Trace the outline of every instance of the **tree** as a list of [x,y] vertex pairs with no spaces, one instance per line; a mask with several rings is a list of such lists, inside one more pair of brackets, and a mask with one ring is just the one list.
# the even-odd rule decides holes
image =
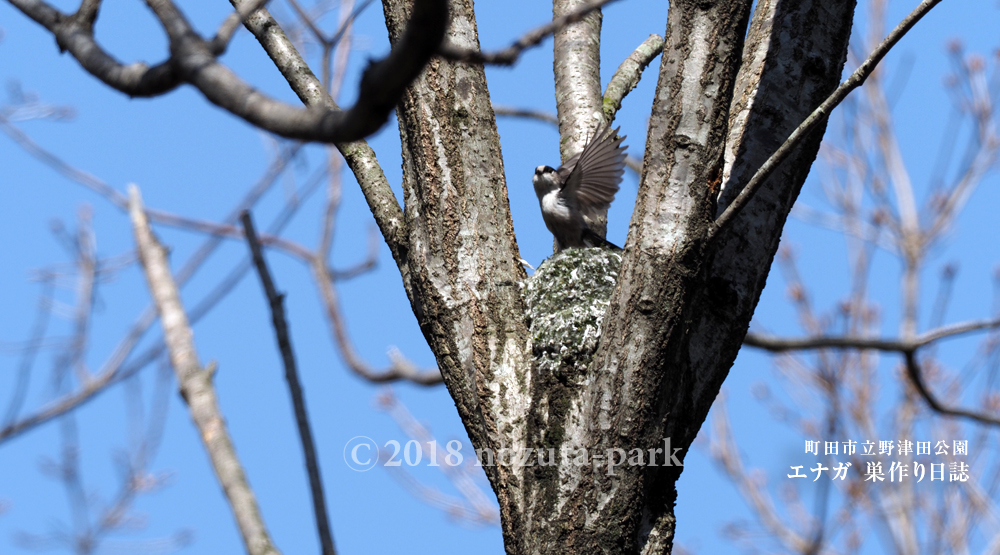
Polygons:
[[[995,465],[996,397],[992,382],[998,359],[996,304],[996,257],[989,249],[981,253],[988,269],[976,264],[977,252],[963,253],[955,231],[976,235],[968,219],[957,221],[995,163],[999,142],[996,135],[996,65],[953,38],[946,47],[950,69],[944,83],[952,105],[945,134],[919,138],[921,152],[939,150],[925,161],[904,157],[906,138],[891,106],[901,98],[898,86],[906,65],[879,67],[833,124],[821,150],[822,193],[811,195],[823,208],[796,205],[801,219],[842,235],[848,270],[828,309],[818,308],[828,303],[830,291],[820,292],[806,270],[808,254],[785,242],[777,263],[800,331],[797,338],[779,338],[760,329],[748,334],[743,344],[775,353],[778,381],[758,384],[756,393],[771,414],[806,441],[806,451],[793,463],[809,477],[781,480],[797,471],[782,468],[777,491],[747,468],[723,402],[716,403],[709,449],[753,511],[760,529],[780,548],[799,553],[868,552],[878,539],[884,551],[911,553],[934,551],[995,552],[998,542],[991,518],[997,502],[990,468]],[[993,270],[993,317],[945,324],[961,306],[957,274],[971,266],[974,274],[963,282],[987,282]],[[865,27],[851,42],[854,58],[883,35],[887,2],[869,2]],[[758,526],[735,522],[727,532],[740,543],[756,544]],[[940,339],[957,339],[974,329],[987,331],[980,342],[966,336],[959,347],[942,345]],[[884,324],[898,327],[900,339],[887,341],[879,333]],[[890,295],[875,294],[885,283],[899,278]],[[979,316],[989,295],[975,294]],[[826,439],[810,451],[811,438]],[[943,258],[940,269],[930,267]]]
[[[739,350],[768,273],[785,220],[816,155],[828,111],[851,89],[843,88],[833,97],[845,60],[854,4],[760,2],[752,15],[750,3],[671,2],[663,46],[641,51],[602,96],[599,73],[600,15],[584,2],[555,2],[555,30],[556,94],[563,160],[579,150],[597,118],[613,119],[621,99],[653,55],[663,52],[643,159],[641,184],[621,266],[600,322],[600,341],[548,368],[541,359],[554,346],[539,344],[537,320],[518,284],[527,282],[513,232],[494,115],[481,61],[503,60],[505,55],[477,56],[476,19],[470,4],[453,2],[445,47],[424,49],[426,56],[438,52],[404,91],[397,111],[403,146],[403,207],[397,202],[372,153],[362,141],[336,144],[357,180],[396,263],[413,310],[475,448],[495,453],[553,449],[556,466],[532,469],[501,457],[485,468],[500,504],[506,546],[510,553],[586,551],[666,553],[673,547],[675,485],[683,460]],[[198,41],[171,2],[148,2],[171,39],[171,62],[149,69],[120,67],[96,53],[89,34],[100,3],[85,1],[74,17],[61,18],[39,1],[17,0],[10,2],[52,31],[83,66],[111,85],[134,94],[160,93],[187,81],[213,102],[264,128],[293,138],[353,140],[319,83],[262,10],[252,3],[211,41]],[[146,270],[163,319],[180,326],[167,334],[175,372],[204,436],[219,438],[219,417],[212,400],[210,373],[194,357],[172,281],[134,195],[129,203]],[[287,111],[234,84],[213,59],[241,17],[310,110]],[[225,471],[240,468],[230,449],[206,442],[252,554],[272,551],[245,481]],[[406,52],[409,29],[434,29],[414,21],[444,22],[439,1],[387,2],[383,4],[394,53]],[[620,456],[651,453],[660,448],[660,464],[613,465],[611,461],[576,464],[564,450]],[[600,252],[575,252],[547,263],[546,270],[563,263],[585,266],[607,255]],[[319,287],[329,294],[325,254],[309,257]],[[856,87],[894,41],[889,41],[857,74]],[[781,151],[786,139],[812,113],[811,124]],[[936,2],[925,2],[895,39]],[[376,92],[396,90],[373,72]],[[392,377],[417,377],[401,362]],[[786,157],[781,164],[765,164],[776,150]],[[567,293],[550,285],[544,292],[555,297]]]

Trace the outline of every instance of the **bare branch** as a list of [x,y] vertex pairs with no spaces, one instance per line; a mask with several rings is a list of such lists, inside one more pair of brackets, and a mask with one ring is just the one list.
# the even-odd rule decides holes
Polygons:
[[155,96],[171,91],[182,83],[180,75],[169,59],[152,67],[144,63],[122,64],[103,50],[94,38],[92,25],[83,17],[67,16],[41,0],[9,0],[13,5],[52,33],[60,49],[71,53],[85,70],[110,86],[133,97]]
[[446,460],[447,453],[442,445],[426,427],[410,413],[406,406],[396,397],[390,388],[385,388],[377,397],[378,408],[388,412],[408,437],[421,443],[426,452],[434,452],[437,458],[445,460],[445,464],[437,465],[439,469],[462,495],[465,501],[447,495],[435,487],[422,484],[404,468],[382,464],[384,468],[400,481],[404,487],[413,492],[417,497],[441,508],[450,515],[464,518],[474,523],[500,524],[500,515],[497,507],[482,490],[475,480],[477,474],[481,475],[479,467],[471,461],[467,464],[451,464]]
[[76,17],[79,17],[83,21],[91,25],[96,21],[102,0],[83,0],[80,5],[76,13]]
[[622,62],[608,84],[603,97],[603,108],[606,121],[613,121],[624,97],[632,91],[640,81],[642,73],[649,64],[662,52],[664,41],[663,37],[652,33],[642,44]]
[[524,108],[520,108],[501,105],[493,104],[493,110],[496,115],[503,116],[517,117],[537,120],[555,125],[558,125],[558,118],[552,113],[539,110],[535,110]]
[[343,270],[329,269],[328,271],[331,277],[335,281],[339,281],[348,280],[373,270],[378,265],[378,256],[381,244],[381,242],[377,229],[371,228],[369,233],[368,246],[368,254],[364,260],[353,266]]
[[[291,88],[305,105],[311,107],[324,107],[335,110],[339,108],[330,97],[322,83],[318,79],[279,25],[266,8],[261,8],[244,20],[244,25],[258,41]],[[230,0],[235,9],[241,9],[251,3],[253,0]]]
[[407,29],[402,38],[386,58],[369,66],[362,75],[357,104],[347,111],[332,111],[328,109],[299,109],[265,96],[244,82],[226,67],[205,56],[210,54],[203,44],[188,35],[175,39],[172,49],[182,53],[175,61],[185,80],[199,89],[208,100],[254,125],[287,138],[330,143],[347,142],[365,137],[382,127],[398,103],[407,86],[423,69],[426,63],[436,51],[444,35],[447,22],[447,2],[443,0],[419,0],[415,4]]
[[716,220],[709,235],[709,239],[718,235],[750,200],[756,191],[777,167],[814,128],[828,117],[833,108],[840,104],[849,93],[863,84],[889,50],[931,9],[942,0],[924,0],[880,43],[860,67],[831,94],[819,107],[808,116],[758,170],[733,201]]
[[376,383],[387,383],[397,381],[409,381],[421,385],[435,385],[443,382],[439,370],[421,370],[394,349],[389,354],[392,362],[389,367],[383,370],[377,370],[368,365],[355,351],[347,334],[346,325],[342,315],[336,291],[327,268],[318,260],[312,264],[313,275],[321,296],[338,350],[349,368],[361,378]]
[[[400,254],[405,249],[407,238],[403,213],[371,147],[363,140],[336,144],[355,176],[384,238],[397,261],[401,260]],[[254,13],[245,23],[246,27],[256,38],[293,90],[307,107],[338,109],[336,104],[275,20],[265,8]],[[251,0],[231,0],[235,7]]]
[[98,393],[102,391],[118,377],[115,367],[111,368],[92,379],[77,391],[62,398],[33,414],[0,428],[0,444],[26,431],[72,410],[90,400]]
[[539,27],[527,33],[507,48],[492,52],[484,52],[460,48],[450,44],[443,44],[438,53],[442,58],[451,61],[480,64],[512,66],[518,59],[524,50],[538,45],[546,38],[566,27],[581,20],[588,15],[605,5],[618,0],[593,0],[593,1],[570,13],[555,19],[550,23]]
[[721,392],[713,409],[712,428],[709,443],[710,454],[726,473],[769,532],[775,536],[786,548],[799,553],[806,553],[809,542],[802,534],[790,527],[775,507],[772,497],[765,487],[748,472],[745,468],[730,427],[725,395]]
[[359,5],[355,7],[347,17],[342,19],[340,26],[334,34],[325,44],[331,45],[336,45],[349,30],[354,21],[374,0],[363,0]]
[[261,518],[261,512],[236,453],[218,404],[212,380],[213,368],[204,368],[200,364],[193,340],[193,335],[166,258],[166,251],[153,234],[143,210],[138,188],[133,185],[130,189],[130,213],[139,254],[151,293],[157,306],[171,360],[183,397],[187,404],[237,522],[247,551],[251,555],[279,555]]
[[237,7],[223,22],[220,26],[215,36],[210,42],[210,50],[217,56],[225,52],[231,40],[240,24],[244,24],[252,14],[265,7],[269,0],[254,0],[251,2],[247,2]]
[[881,340],[858,337],[822,337],[798,339],[785,339],[748,333],[743,344],[775,352],[834,348],[839,349],[868,349],[902,353],[906,362],[907,375],[918,392],[933,410],[943,415],[967,418],[986,424],[1000,425],[1000,418],[969,410],[945,406],[931,393],[924,381],[916,355],[917,350],[942,339],[979,330],[1000,328],[1000,318],[995,319],[965,322],[935,329],[910,339]]
[[318,41],[326,47],[328,40],[323,32],[318,28],[310,15],[306,13],[296,0],[288,0],[289,5],[290,5],[302,21]]
[[54,279],[50,276],[43,280],[43,289],[39,299],[39,304],[35,321],[28,341],[25,346],[18,369],[16,381],[12,391],[11,399],[5,414],[0,431],[0,438],[2,438],[3,431],[15,421],[22,407],[27,394],[31,371],[45,335],[51,314],[53,286]]
[[945,406],[931,393],[924,381],[920,367],[917,361],[915,352],[909,351],[904,354],[908,376],[918,392],[933,410],[943,415],[966,418],[985,424],[1000,426],[1000,417],[993,416],[970,410]]
[[285,314],[283,294],[278,293],[267,265],[249,212],[244,212],[241,218],[242,224],[257,272],[261,280],[271,310],[272,322],[285,370],[285,374],[293,404],[296,422],[303,450],[311,492],[315,519],[323,555],[335,555],[336,551],[334,547],[325,497],[313,435],[309,421]]
[[[146,213],[150,220],[165,225],[190,230],[216,236],[242,240],[245,236],[242,231],[233,225],[216,223],[211,221],[194,219],[155,209],[147,209]],[[266,246],[279,249],[305,262],[310,261],[313,255],[305,246],[282,237],[263,233],[260,237],[260,243]]]
[[90,373],[85,368],[85,356],[90,334],[90,328],[96,291],[98,266],[96,248],[91,221],[90,208],[85,206],[80,211],[80,223],[74,240],[77,262],[77,283],[76,287],[77,305],[75,309],[73,338],[70,345],[60,363],[68,365],[75,373],[80,384],[90,381]]
[[13,125],[4,117],[0,114],[0,129],[32,156],[44,163],[67,178],[80,184],[108,200],[117,207],[124,210],[127,206],[127,200],[124,195],[102,180],[69,164],[54,154],[40,146],[26,134],[17,127]]
[[[67,178],[98,194],[123,211],[127,211],[127,199],[123,194],[102,179],[75,167],[36,143],[26,134],[18,128],[12,125],[0,115],[0,129],[30,154]],[[187,217],[156,209],[146,209],[147,216],[151,221],[175,227],[228,238],[243,239],[243,233],[233,225],[225,223],[219,223]],[[306,262],[312,258],[312,253],[304,246],[279,236],[264,234],[261,238],[261,244],[280,249]]]
[[994,329],[1000,327],[1000,318],[995,319],[978,320],[954,324],[929,331],[910,339],[878,339],[861,337],[831,336],[804,338],[782,338],[749,332],[744,340],[744,345],[775,352],[827,349],[867,349],[902,353],[913,352],[941,339],[986,329]]
[[[172,56],[165,62],[151,68],[141,63],[124,66],[103,50],[94,38],[92,27],[80,17],[67,16],[40,0],[12,0],[12,4],[44,26],[54,35],[61,48],[71,53],[84,69],[110,86],[131,96],[154,96],[168,92],[184,81],[195,86],[209,101],[256,126],[288,138],[331,143],[353,141],[369,135],[382,127],[400,100],[406,88],[419,74],[441,44],[448,21],[447,0],[416,0],[405,34],[386,58],[369,66],[362,76],[357,103],[348,111],[333,110],[329,107],[305,110],[288,105],[260,93],[215,59],[214,42],[207,42],[197,34],[174,4],[168,0],[146,0],[169,36]],[[257,0],[247,0],[239,5],[255,4]]]
[[[146,366],[162,356],[164,348],[163,343],[152,346],[126,363],[136,346],[155,321],[156,312],[154,307],[148,307],[137,319],[106,361],[98,374],[76,391],[53,401],[32,414],[14,422],[5,422],[0,429],[0,444],[90,402],[111,386],[134,375]],[[227,223],[235,220],[242,212],[255,204],[266,191],[270,189],[300,145],[295,145],[284,152],[271,165],[266,172],[223,221]],[[231,291],[249,268],[249,263],[237,266],[204,298],[190,311],[190,320],[195,323]],[[213,235],[194,253],[176,275],[177,284],[183,285],[190,279],[222,241],[218,235]],[[288,202],[276,219],[269,231],[274,235],[284,228],[301,205],[297,202]],[[296,196],[300,198],[308,198],[320,183],[323,173],[321,172]]]

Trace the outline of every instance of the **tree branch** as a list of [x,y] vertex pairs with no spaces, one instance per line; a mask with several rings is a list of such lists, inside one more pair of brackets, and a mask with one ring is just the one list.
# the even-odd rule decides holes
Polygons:
[[921,370],[914,351],[906,351],[904,355],[908,376],[918,392],[932,409],[942,415],[965,418],[989,425],[1000,426],[1000,418],[982,413],[965,409],[950,407],[942,404],[930,391],[924,381]]
[[843,349],[876,350],[903,354],[909,379],[921,396],[933,410],[943,415],[967,418],[982,423],[1000,426],[1000,418],[982,413],[965,409],[945,406],[932,394],[924,381],[916,355],[917,350],[943,339],[980,330],[1000,328],[1000,318],[972,321],[945,326],[922,334],[912,339],[872,339],[860,337],[846,337],[784,338],[748,333],[744,341],[744,345],[775,352],[780,352],[834,348]]
[[613,121],[624,97],[628,94],[637,86],[646,67],[658,56],[662,53],[664,41],[663,37],[652,33],[643,43],[621,63],[606,87],[603,99],[603,108],[606,121]]
[[41,0],[9,0],[11,4],[51,32],[55,38],[60,50],[70,52],[87,72],[92,74],[106,84],[132,97],[144,97],[161,95],[172,90],[183,82],[171,59],[151,67],[144,63],[133,63],[125,66],[108,54],[99,46],[93,35],[93,29],[86,12],[77,15],[67,16]]
[[[14,422],[4,423],[0,429],[0,444],[90,402],[111,386],[131,377],[162,355],[164,348],[162,343],[154,345],[135,357],[126,365],[126,361],[144,335],[155,321],[155,307],[148,307],[133,324],[127,334],[118,344],[98,374],[76,391],[59,398],[28,416]],[[296,145],[277,159],[258,182],[238,204],[234,211],[223,220],[227,223],[235,220],[240,213],[253,205],[274,184],[299,145]],[[190,322],[196,322],[232,290],[250,266],[239,265],[190,311]],[[204,262],[222,240],[217,236],[212,236],[197,250],[177,273],[176,282],[182,286]],[[289,221],[301,204],[287,203],[269,230],[272,235],[277,234]],[[319,183],[318,178],[296,195],[302,198],[308,197]],[[340,275],[333,272],[334,279],[340,279]]]
[[914,352],[919,349],[939,340],[980,330],[1000,328],[1000,318],[993,319],[968,321],[938,328],[919,335],[911,339],[879,339],[844,336],[831,336],[807,338],[784,338],[748,332],[744,340],[744,345],[774,352],[779,352],[824,349],[830,348],[843,349],[876,350],[888,352]]
[[269,0],[252,0],[239,5],[223,22],[210,42],[210,50],[217,56],[224,53],[240,24],[245,24],[249,17],[260,9],[264,9]]
[[[100,178],[77,168],[39,145],[26,134],[0,115],[0,129],[27,152],[62,175],[101,196],[116,207],[124,211],[128,210],[128,200],[122,193]],[[223,237],[243,239],[243,233],[231,224],[191,218],[160,210],[146,208],[146,215],[151,221],[175,227]],[[265,234],[261,236],[261,244],[280,249],[306,262],[312,258],[312,253],[302,245],[279,236]],[[297,146],[289,151],[287,157],[292,157],[299,147]]]
[[[379,228],[397,263],[404,264],[402,253],[406,250],[407,238],[405,221],[403,213],[371,147],[363,139],[353,142],[336,144],[359,184]],[[266,9],[260,9],[245,21],[246,28],[253,34],[296,94],[307,107],[338,109],[336,104],[275,20]],[[234,6],[238,7],[252,0],[230,0]]]
[[355,265],[342,270],[332,268],[327,269],[333,281],[342,281],[351,279],[373,270],[378,265],[378,257],[381,243],[378,231],[373,227],[369,227],[368,252],[366,258]]
[[272,322],[285,370],[285,374],[293,404],[296,422],[303,450],[311,492],[315,519],[323,555],[335,555],[336,551],[334,547],[318,460],[313,435],[307,413],[304,397],[297,370],[297,366],[292,346],[284,309],[284,295],[277,292],[262,251],[262,247],[254,227],[249,211],[242,213],[241,221],[250,251],[268,301],[272,317]]
[[28,341],[25,345],[17,373],[17,377],[12,392],[11,398],[0,428],[0,441],[2,441],[3,435],[7,428],[15,422],[26,397],[32,368],[45,336],[49,320],[52,313],[53,300],[54,278],[50,276],[45,278],[42,283],[43,287],[39,300],[35,323],[32,328]]
[[862,85],[888,51],[931,9],[942,0],[924,0],[880,43],[860,67],[846,80],[817,108],[799,125],[778,149],[761,166],[732,202],[716,220],[708,236],[709,241],[727,227],[739,212],[749,201],[771,173],[790,155],[798,144],[818,125],[826,120],[832,110],[843,101],[850,92]]
[[554,114],[540,110],[536,110],[493,104],[492,106],[495,114],[499,116],[506,116],[532,119],[558,126],[558,118]]
[[[193,85],[211,102],[254,125],[287,138],[330,143],[347,142],[363,138],[381,128],[402,97],[405,90],[439,48],[448,22],[447,0],[416,0],[406,32],[387,57],[368,66],[361,79],[357,104],[347,111],[334,110],[329,107],[303,110],[283,103],[259,93],[216,59],[217,42],[203,40],[170,0],[146,0],[169,36],[171,56],[167,61],[151,68],[141,63],[124,66],[103,50],[94,38],[92,26],[83,17],[67,16],[40,0],[11,0],[12,4],[54,34],[61,49],[69,51],[84,69],[110,86],[131,96],[156,96],[171,90],[183,82]],[[257,0],[246,0],[238,5],[251,8]]]
[[260,509],[237,455],[220,410],[212,381],[213,368],[204,368],[200,364],[193,340],[193,335],[166,258],[166,251],[153,234],[143,210],[138,188],[133,185],[130,189],[130,212],[140,260],[144,268],[149,288],[158,310],[170,356],[182,396],[188,405],[193,421],[198,428],[205,447],[237,522],[245,546],[249,555],[278,555],[262,519]]
[[437,369],[429,370],[421,370],[394,349],[390,351],[391,365],[383,370],[377,370],[366,363],[356,352],[347,334],[346,324],[342,315],[337,294],[328,270],[318,258],[311,266],[314,276],[338,350],[347,366],[361,378],[374,383],[388,383],[396,381],[407,381],[426,386],[442,383],[442,375]]

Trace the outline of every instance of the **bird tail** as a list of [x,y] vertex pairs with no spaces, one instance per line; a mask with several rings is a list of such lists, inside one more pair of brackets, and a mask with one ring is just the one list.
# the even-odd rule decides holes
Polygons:
[[595,247],[606,248],[615,251],[622,251],[623,249],[605,239],[589,229],[586,229],[583,234],[583,238],[584,244],[588,247]]

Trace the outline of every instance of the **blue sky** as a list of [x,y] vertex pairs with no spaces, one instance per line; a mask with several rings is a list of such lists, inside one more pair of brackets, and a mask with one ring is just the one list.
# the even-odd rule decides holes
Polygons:
[[[148,207],[219,221],[268,167],[271,139],[204,101],[195,90],[184,87],[162,98],[130,100],[85,74],[45,31],[5,3],[0,3],[0,80],[16,82],[48,103],[74,107],[71,121],[32,121],[17,124],[40,145],[124,192],[127,183],[138,183]],[[408,493],[382,469],[357,474],[344,465],[341,449],[350,438],[362,434],[381,442],[407,439],[389,416],[374,407],[380,388],[356,379],[339,361],[306,266],[274,251],[268,255],[279,288],[288,293],[287,310],[320,452],[336,543],[341,552],[503,553],[499,528],[457,522]],[[285,554],[318,552],[294,423],[264,301],[255,276],[248,276],[195,330],[201,359],[217,361],[220,403],[276,544]],[[27,339],[41,291],[32,271],[68,262],[69,255],[51,231],[53,221],[75,230],[81,206],[90,206],[100,256],[128,254],[133,245],[127,217],[104,200],[61,177],[4,136],[0,140],[0,250],[0,307],[0,409],[4,410],[20,359],[15,345]],[[969,51],[989,55],[996,50],[1000,11],[994,1],[948,0],[921,22],[884,62],[890,69],[910,67],[894,109],[905,160],[913,176],[929,175],[950,107],[942,83],[948,68],[944,44],[959,36]],[[232,519],[181,399],[172,393],[163,442],[151,469],[168,477],[166,487],[141,497],[135,509],[145,515],[143,528],[115,540],[148,540],[190,529],[194,541],[181,553],[230,553],[242,550]],[[40,470],[44,460],[59,456],[58,424],[47,424],[0,447],[0,552],[23,553],[12,541],[21,532],[45,535],[71,521],[63,488]],[[418,330],[387,249],[382,247],[376,272],[338,286],[356,348],[371,364],[384,365],[390,345],[425,367],[435,362]],[[987,317],[992,293],[991,275],[1000,260],[995,214],[1000,198],[997,178],[991,174],[976,193],[946,244],[934,252],[928,272],[954,261],[960,268],[948,321]],[[504,118],[498,121],[515,227],[523,258],[536,265],[550,253],[552,239],[543,226],[529,179],[536,165],[558,163],[558,136],[549,124]],[[744,349],[724,387],[742,451],[774,483],[800,456],[803,438],[774,423],[749,393],[752,383],[775,381],[769,357]],[[751,518],[741,499],[700,448],[691,453],[679,485],[678,542],[702,554],[735,549],[719,533],[728,521]],[[84,478],[88,490],[110,498],[115,484],[114,454],[128,444],[125,388],[118,386],[78,411]],[[791,219],[783,240],[800,254],[800,267],[819,307],[832,307],[848,290],[842,237]],[[141,273],[133,264],[101,286],[87,364],[98,369],[149,299]],[[101,43],[123,60],[159,61],[167,43],[141,2],[108,3],[96,29]],[[487,70],[493,102],[554,112],[551,41],[525,54],[515,68]],[[605,9],[602,72],[605,83],[622,59],[651,33],[664,33],[667,3],[626,0]],[[545,2],[481,2],[478,8],[483,48],[500,48],[551,15]],[[357,186],[345,173],[344,196],[333,253],[334,265],[343,268],[363,258],[372,221]],[[445,389],[397,385],[393,391],[440,440],[468,441]],[[256,86],[291,103],[295,99],[250,35],[241,31],[224,61]],[[389,48],[377,4],[361,15],[342,102],[350,105],[361,66]],[[617,116],[632,154],[640,157],[658,60]],[[301,186],[324,156],[316,147],[308,149],[254,212],[260,228],[275,216],[292,186]],[[883,300],[883,334],[893,335],[898,321],[899,261],[883,252],[876,257],[874,296]],[[754,319],[774,332],[798,334],[781,277],[773,271]],[[185,303],[195,303],[247,253],[244,244],[229,240],[183,292]],[[399,139],[394,120],[370,141],[397,192],[400,179]],[[623,245],[637,183],[635,174],[628,174],[610,214],[609,239]],[[322,190],[289,225],[286,235],[307,245],[316,245]],[[179,2],[206,35],[228,14],[228,2]],[[54,359],[50,351],[39,355],[26,412],[52,398],[48,375]],[[192,232],[158,227],[176,266],[204,240]],[[65,314],[74,293],[64,280],[56,294],[60,309],[51,326],[62,337],[71,329]],[[957,366],[969,359],[974,342],[955,341],[944,352]],[[823,206],[815,170],[799,199],[811,206]],[[433,468],[414,471],[421,480],[455,494]],[[152,398],[157,368],[150,366],[139,381],[146,400]],[[917,2],[892,3],[887,21],[899,21]],[[937,280],[929,278],[921,297],[930,303]],[[865,26],[864,6],[855,25]]]

